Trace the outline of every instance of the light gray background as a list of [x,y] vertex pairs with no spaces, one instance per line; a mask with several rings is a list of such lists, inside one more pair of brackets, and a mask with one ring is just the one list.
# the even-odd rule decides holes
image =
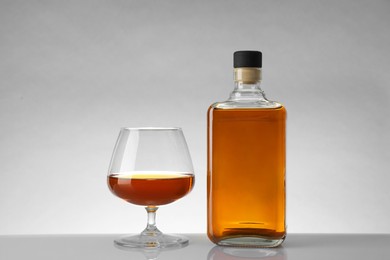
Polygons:
[[145,226],[146,214],[142,208],[125,203],[111,195],[106,185],[106,173],[114,144],[121,126],[182,126],[187,139],[196,172],[196,185],[192,193],[178,202],[161,208],[158,213],[158,225],[164,232],[206,232],[206,110],[212,102],[224,100],[232,89],[232,54],[235,50],[254,49],[263,51],[263,87],[269,98],[284,103],[288,110],[288,148],[287,157],[288,232],[390,233],[389,173],[390,163],[389,148],[390,24],[390,1],[146,1],[0,1],[0,234],[71,233],[111,233],[138,232]]

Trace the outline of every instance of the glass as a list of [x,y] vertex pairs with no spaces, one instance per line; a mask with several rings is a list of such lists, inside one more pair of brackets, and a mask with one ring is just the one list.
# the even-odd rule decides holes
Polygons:
[[192,190],[194,183],[194,174],[193,167],[189,151],[181,128],[174,127],[168,128],[145,127],[143,128],[122,128],[115,146],[108,173],[108,185],[112,193],[127,202],[145,207],[147,212],[147,225],[144,231],[137,235],[125,236],[115,240],[115,245],[131,248],[164,248],[181,247],[188,244],[188,239],[181,236],[163,234],[156,226],[155,219],[158,206],[169,204],[185,196]]

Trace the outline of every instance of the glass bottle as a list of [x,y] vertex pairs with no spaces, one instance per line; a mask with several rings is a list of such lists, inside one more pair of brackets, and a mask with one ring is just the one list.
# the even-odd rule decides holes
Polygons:
[[262,60],[262,53],[257,51],[236,51],[234,55],[234,79],[235,87],[228,100],[212,104],[208,111],[208,163],[207,184],[208,236],[211,241],[219,245],[255,247],[276,247],[282,243],[286,235],[285,213],[286,203],[285,187],[286,121],[286,110],[282,104],[268,100],[260,87]]

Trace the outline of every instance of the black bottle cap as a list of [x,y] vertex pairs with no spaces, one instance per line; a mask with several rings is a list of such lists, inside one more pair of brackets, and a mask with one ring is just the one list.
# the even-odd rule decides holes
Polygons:
[[248,51],[238,51],[234,52],[234,68],[247,67],[261,68],[262,66],[262,53],[258,51],[250,51],[246,50]]

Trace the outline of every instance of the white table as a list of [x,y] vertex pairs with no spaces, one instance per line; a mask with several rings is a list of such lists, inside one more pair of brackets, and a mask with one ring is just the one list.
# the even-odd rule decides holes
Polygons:
[[377,235],[357,234],[288,234],[287,238],[282,247],[271,249],[254,249],[223,247],[216,246],[209,241],[205,234],[183,234],[190,239],[190,244],[182,249],[143,252],[137,251],[127,251],[116,248],[113,244],[113,239],[121,235],[34,235],[0,236],[0,260],[32,260],[36,259],[43,260],[47,259],[54,260],[68,260],[72,259],[95,260],[103,259],[108,260],[122,259],[131,260],[159,259],[182,260],[249,260],[257,259],[271,260],[318,260],[327,259],[332,260],[341,259],[345,260],[374,259],[385,260],[390,259],[390,234]]

